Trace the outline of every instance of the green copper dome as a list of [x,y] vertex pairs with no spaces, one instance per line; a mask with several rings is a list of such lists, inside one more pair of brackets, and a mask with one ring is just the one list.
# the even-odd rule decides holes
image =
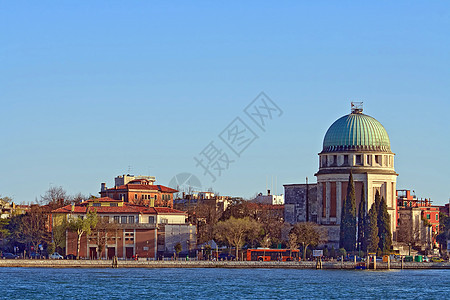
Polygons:
[[323,144],[323,152],[350,151],[374,151],[391,152],[389,136],[383,126],[374,118],[359,112],[353,112],[351,114],[341,117],[330,126],[325,136]]

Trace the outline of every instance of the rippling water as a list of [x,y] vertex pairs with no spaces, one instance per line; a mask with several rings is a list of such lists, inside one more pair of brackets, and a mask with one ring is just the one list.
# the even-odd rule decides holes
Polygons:
[[151,299],[296,299],[326,298],[367,299],[450,299],[450,270],[419,270],[383,271],[305,270],[261,269],[47,269],[25,268],[0,268],[1,299],[42,299],[65,298],[90,299],[121,299],[125,298],[136,299],[146,298]]

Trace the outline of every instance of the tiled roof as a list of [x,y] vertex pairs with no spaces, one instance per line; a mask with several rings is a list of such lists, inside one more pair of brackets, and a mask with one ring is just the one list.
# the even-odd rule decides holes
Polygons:
[[[99,214],[156,214],[185,214],[185,212],[165,207],[151,207],[136,205],[128,203],[124,203],[123,206],[88,206],[88,201],[87,201],[80,204],[76,204],[72,212],[72,205],[68,205],[64,207],[52,211],[52,213],[69,213],[84,214],[90,211]],[[116,201],[110,201],[113,202],[118,202]]]
[[185,214],[185,212],[166,207],[152,207],[156,212],[158,214]]
[[178,192],[177,190],[161,185],[154,185],[136,184],[132,184],[128,184],[119,186],[112,188],[107,189],[107,191],[122,190],[138,190],[153,191],[157,191],[167,193],[174,193]]
[[100,198],[95,198],[87,200],[86,202],[123,202],[120,200],[116,200],[109,197],[104,197]]

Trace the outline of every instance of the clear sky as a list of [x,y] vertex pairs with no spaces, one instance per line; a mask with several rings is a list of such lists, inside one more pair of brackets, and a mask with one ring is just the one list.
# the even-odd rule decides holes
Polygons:
[[[249,197],[266,189],[266,182],[274,182],[274,190],[283,194],[282,184],[303,183],[307,175],[313,183],[325,131],[336,119],[350,112],[350,101],[364,101],[364,113],[374,117],[383,124],[390,136],[398,177],[398,188],[415,190],[418,197],[431,197],[435,204],[446,204],[450,196],[450,131],[450,4],[446,1],[378,1],[374,2],[346,1],[195,1],[57,1],[0,1],[0,125],[2,145],[0,149],[0,195],[12,197],[16,202],[30,202],[53,186],[61,186],[70,193],[98,194],[101,181],[112,187],[114,177],[121,174],[154,175],[159,184],[168,185],[172,177],[183,172],[195,173],[205,189],[210,187],[224,195]],[[193,160],[212,142],[233,160],[214,183]],[[238,156],[227,148],[219,136],[237,117],[249,127],[257,138]],[[284,113],[267,121],[263,132],[243,111],[263,90]]]

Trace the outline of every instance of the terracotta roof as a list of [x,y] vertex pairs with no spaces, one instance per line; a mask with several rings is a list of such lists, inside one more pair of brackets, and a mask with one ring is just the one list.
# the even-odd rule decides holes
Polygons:
[[93,198],[86,201],[84,202],[123,202],[120,200],[116,200],[109,197],[104,197],[100,198]]
[[177,214],[187,214],[184,212],[179,210],[171,209],[173,208],[161,207],[152,207],[156,212],[156,213],[160,214],[164,213]]
[[[79,204],[75,204],[73,212],[72,209],[72,205],[68,205],[66,206],[52,211],[52,213],[70,213],[83,214],[89,212],[97,212],[97,214],[133,214],[131,213],[138,214],[185,214],[185,212],[165,207],[151,207],[136,205],[128,203],[124,203],[123,206],[88,206],[88,201]],[[111,202],[117,202],[116,200]]]
[[167,193],[174,193],[178,192],[177,190],[161,185],[154,185],[136,184],[132,184],[128,184],[119,186],[112,188],[107,189],[107,191],[120,190],[140,190],[153,191],[157,191]]

